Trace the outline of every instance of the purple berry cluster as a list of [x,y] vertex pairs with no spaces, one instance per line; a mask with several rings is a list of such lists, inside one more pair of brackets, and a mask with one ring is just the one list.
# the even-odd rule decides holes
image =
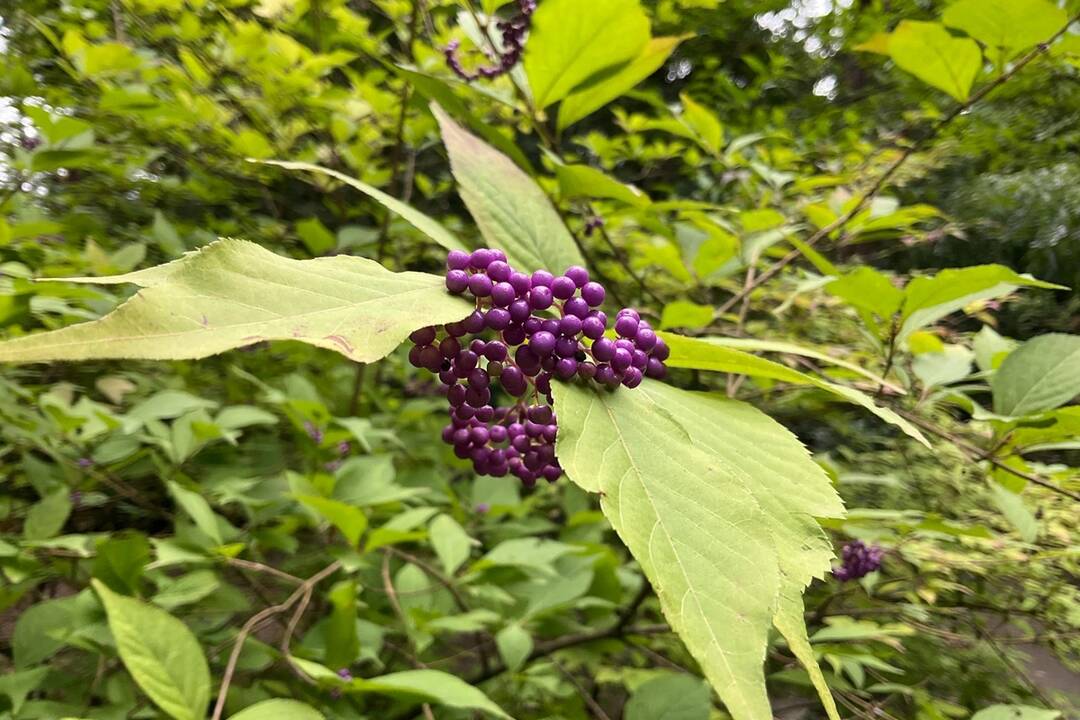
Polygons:
[[882,548],[876,545],[868,546],[860,541],[845,544],[842,550],[842,566],[833,570],[833,574],[839,581],[857,580],[880,568],[884,552]]
[[518,0],[519,14],[512,18],[500,21],[495,25],[501,36],[503,50],[499,52],[491,51],[488,56],[497,64],[480,66],[473,72],[466,71],[457,55],[461,43],[457,40],[452,40],[443,51],[448,66],[458,77],[470,82],[480,77],[491,79],[498,77],[510,71],[520,60],[524,50],[525,35],[529,27],[531,15],[536,10],[536,0]]
[[[556,421],[551,394],[551,380],[578,378],[595,381],[608,388],[638,386],[645,377],[664,378],[669,349],[634,309],[620,309],[613,326],[618,339],[605,337],[610,321],[600,308],[607,295],[602,285],[590,280],[588,270],[574,265],[558,277],[541,269],[529,275],[513,270],[500,250],[479,249],[471,253],[452,251],[447,258],[446,288],[454,294],[469,294],[475,299],[476,310],[461,322],[418,330],[411,335],[410,364],[436,373],[446,389],[451,422],[443,429],[443,440],[453,446],[456,456],[471,460],[477,473],[498,476],[513,474],[530,488],[540,477],[554,482],[562,472],[555,455]],[[509,404],[493,403],[493,390],[501,390]]]

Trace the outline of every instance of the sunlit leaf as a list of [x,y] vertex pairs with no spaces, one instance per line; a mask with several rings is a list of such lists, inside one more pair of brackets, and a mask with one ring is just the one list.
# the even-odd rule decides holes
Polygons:
[[904,20],[889,37],[888,47],[889,55],[899,67],[909,72],[928,84],[945,92],[960,102],[966,100],[981,65],[982,55],[978,45],[970,38],[954,37],[941,25],[937,23]]

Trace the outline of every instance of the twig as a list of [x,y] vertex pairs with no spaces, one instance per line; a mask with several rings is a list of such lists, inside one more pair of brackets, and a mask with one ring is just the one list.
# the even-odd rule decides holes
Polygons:
[[[307,600],[300,606],[305,609],[315,586],[341,568],[341,561],[335,561],[305,581],[282,603],[266,608],[253,616],[246,622],[239,632],[225,670],[212,717],[212,720],[221,720],[228,693],[244,643],[252,631],[265,620],[278,614],[286,611],[303,598]],[[282,646],[288,648],[288,639],[295,627],[295,622],[290,621],[289,630]],[[300,613],[296,613],[293,617],[298,622]]]
[[[1076,14],[1050,38],[1034,48],[1012,66],[1009,70],[981,88],[966,101],[959,104],[944,116],[923,136],[904,149],[869,188],[862,194],[851,208],[833,221],[813,234],[805,243],[807,247],[812,247],[835,231],[843,227],[863,209],[883,188],[887,182],[911,156],[917,152],[959,116],[1010,79],[1032,61],[1046,52],[1051,44],[1067,32],[1069,27],[1080,19],[1080,14]],[[728,300],[717,309],[718,315],[725,313],[748,296],[759,286],[773,277],[802,254],[798,248],[792,250],[757,277],[755,281]]]
[[652,588],[647,579],[642,575],[641,582],[641,586],[631,601],[623,610],[618,613],[616,623],[612,629],[618,631],[626,627],[635,617],[640,607],[652,594]]
[[[386,595],[396,615],[403,626],[410,645],[413,645],[412,638],[408,631],[409,621],[399,600],[390,575],[390,564],[391,552],[384,552],[381,570],[381,575]],[[427,720],[435,720],[429,704],[425,703],[421,707],[422,713]],[[414,654],[410,654],[409,657],[413,665],[418,669],[423,669],[427,666]]]
[[924,430],[951,443],[959,449],[973,462],[986,461],[998,468],[1020,478],[1077,501],[1080,501],[1080,494],[1059,486],[1041,477],[1013,467],[978,447],[924,419],[917,415],[898,408],[896,412]]
[[290,574],[268,565],[238,558],[225,558],[226,564],[240,568],[271,575],[291,583],[299,585],[306,582],[301,578]]
[[574,687],[586,705],[598,720],[612,720],[599,704],[574,676],[571,672],[564,667],[558,660],[552,658],[551,661],[555,666]]

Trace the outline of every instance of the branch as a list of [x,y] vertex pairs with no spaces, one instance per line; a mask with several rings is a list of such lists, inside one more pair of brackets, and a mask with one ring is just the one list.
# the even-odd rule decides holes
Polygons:
[[[813,247],[823,239],[844,226],[862,210],[883,188],[887,182],[911,156],[920,150],[928,141],[933,139],[958,117],[966,112],[974,105],[1013,77],[1028,64],[1048,51],[1050,45],[1067,32],[1072,23],[1080,21],[1080,14],[1076,14],[1050,38],[1034,48],[1014,64],[1010,69],[982,87],[966,101],[956,106],[933,126],[928,133],[905,148],[849,210],[830,223],[813,234],[806,242],[807,247]],[[723,314],[747,297],[758,287],[773,277],[802,254],[799,249],[793,249],[761,274],[750,284],[719,307],[717,314]]]
[[1015,468],[956,435],[947,431],[933,423],[905,410],[897,409],[896,412],[921,428],[934,435],[951,443],[963,452],[968,459],[974,462],[986,461],[1006,472],[1076,501],[1080,501],[1080,494],[1059,486],[1039,476]]
[[315,586],[341,568],[341,563],[336,561],[306,580],[282,603],[266,608],[250,618],[239,631],[227,664],[211,720],[221,720],[228,692],[244,643],[251,632],[265,620],[289,609],[299,601],[304,600],[290,622],[288,631],[283,642],[283,647],[288,648],[289,638],[302,612],[306,607]]

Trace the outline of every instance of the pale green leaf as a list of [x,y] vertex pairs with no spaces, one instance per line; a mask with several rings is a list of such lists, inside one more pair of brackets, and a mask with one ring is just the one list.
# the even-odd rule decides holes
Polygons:
[[296,499],[312,510],[339,530],[350,546],[357,547],[360,538],[367,527],[368,523],[367,517],[360,508],[340,501],[318,496],[298,496]]
[[557,120],[557,124],[560,131],[602,107],[630,90],[661,67],[685,36],[653,38],[647,43],[639,55],[630,62],[592,82],[573,91],[560,103]]
[[503,250],[512,265],[525,273],[544,268],[558,273],[572,265],[584,265],[584,261],[564,223],[541,188],[508,158],[462,128],[436,105],[431,108],[438,120],[460,194],[489,246]]
[[708,720],[710,716],[711,700],[708,686],[694,676],[682,674],[665,674],[644,683],[634,691],[624,709],[624,720]]
[[853,306],[873,313],[882,318],[888,318],[900,308],[904,298],[904,292],[894,286],[886,275],[868,266],[861,266],[824,286],[826,291]]
[[332,667],[348,667],[356,661],[359,650],[359,640],[357,632],[357,584],[355,580],[347,579],[335,584],[327,594],[332,609],[326,623],[326,645],[325,662]]
[[839,517],[843,507],[824,474],[800,444],[783,427],[743,403],[683,391],[648,380],[635,391],[600,392],[559,383],[554,390],[560,421],[558,456],[571,479],[586,490],[600,493],[602,510],[641,565],[657,593],[666,618],[685,643],[736,720],[771,718],[761,669],[768,632],[781,592],[798,594],[811,577],[825,573],[832,550],[812,516]]
[[1061,716],[1061,711],[1022,705],[1013,705],[997,704],[986,707],[972,715],[970,720],[1055,720]]
[[192,520],[198,528],[218,545],[224,544],[224,540],[220,530],[218,518],[207,501],[199,493],[189,490],[174,482],[168,481],[167,487],[177,503]]
[[229,718],[229,720],[324,720],[324,716],[309,705],[294,700],[284,699],[272,699],[260,702],[250,706]]
[[976,363],[980,370],[988,371],[997,369],[1003,361],[1019,344],[1016,340],[1002,336],[988,325],[984,325],[972,340],[972,349],[974,350]]
[[719,154],[723,146],[723,127],[716,115],[710,110],[694,100],[686,93],[681,93],[680,98],[683,108],[682,120],[693,130],[698,140],[705,149],[714,154]]
[[637,0],[591,0],[585,4],[577,0],[544,0],[533,15],[529,39],[526,46],[523,62],[536,107],[543,108],[567,96],[571,91],[604,71],[631,61],[640,54],[650,37],[649,21]]
[[961,345],[944,345],[941,351],[920,353],[912,361],[912,370],[916,377],[927,387],[945,385],[960,381],[970,375],[974,354],[971,350]]
[[1026,342],[1004,359],[992,380],[994,411],[1000,415],[1021,416],[1053,409],[1065,404],[1080,394],[1080,335],[1052,333],[1036,337]]
[[460,320],[473,309],[467,301],[446,292],[443,277],[414,272],[392,273],[373,261],[357,257],[339,256],[300,261],[278,256],[252,243],[223,239],[170,264],[170,272],[138,276],[150,285],[101,320],[0,342],[0,362],[20,363],[107,358],[154,359],[187,359],[204,357],[265,340],[295,340],[336,351],[358,362],[372,362],[391,352],[416,328]]
[[296,223],[296,231],[307,249],[314,255],[321,255],[327,253],[335,247],[337,242],[335,235],[317,218],[309,218]]
[[634,206],[644,206],[650,203],[649,197],[635,187],[621,183],[600,170],[584,165],[558,165],[555,170],[560,190],[560,196],[565,199],[584,198],[606,198],[616,200]]
[[28,540],[43,540],[54,536],[61,532],[72,510],[72,505],[67,487],[61,487],[49,493],[36,503],[32,505],[28,511],[24,522],[23,531],[24,538]]
[[982,54],[977,44],[969,38],[953,37],[941,24],[906,20],[901,22],[889,37],[888,46],[889,55],[898,66],[930,85],[943,91],[962,103],[967,99],[972,85],[982,63]]
[[372,692],[402,696],[422,702],[426,702],[443,705],[452,708],[480,711],[497,718],[513,719],[485,695],[483,691],[450,674],[434,670],[423,669],[393,673],[369,679],[352,681],[346,689],[352,692]]
[[340,172],[309,163],[269,160],[251,161],[281,167],[286,169],[305,171],[331,177],[350,186],[372,198],[409,223],[426,236],[447,250],[466,250],[465,245],[437,221],[408,204],[366,183]]
[[662,313],[660,325],[661,329],[676,328],[702,328],[711,323],[714,318],[715,308],[708,305],[702,305],[685,300],[676,300],[665,305]]
[[157,706],[175,720],[205,720],[211,685],[208,667],[198,640],[182,622],[160,609],[132,598],[116,594],[99,581],[93,579],[92,583],[106,611],[109,625],[122,661],[136,683]]
[[531,635],[520,625],[515,624],[506,626],[495,635],[496,646],[509,672],[516,672],[523,667],[534,647]]
[[1039,532],[1039,523],[1034,514],[1024,502],[1021,493],[1013,492],[996,482],[991,482],[990,487],[990,497],[994,504],[1002,514],[1017,531],[1023,541],[1031,543],[1037,539]]
[[50,667],[41,667],[13,672],[7,672],[0,676],[0,696],[8,697],[12,712],[17,716],[21,716],[21,711],[27,696],[39,687],[50,672]]
[[912,280],[905,289],[901,317],[903,322],[897,339],[903,340],[913,331],[933,323],[973,302],[1007,295],[1022,286],[1050,289],[1063,289],[1059,286],[1038,280],[1028,275],[1022,275],[1004,266],[994,264],[944,270],[931,277],[919,277]]
[[734,348],[712,343],[706,338],[690,338],[668,333],[659,333],[671,349],[671,354],[666,362],[668,366],[732,373],[773,379],[788,383],[812,385],[838,396],[847,401],[865,408],[886,422],[899,428],[908,435],[928,447],[929,443],[919,430],[909,422],[889,408],[877,405],[868,395],[854,388],[833,383]]
[[1068,22],[1066,11],[1049,0],[960,0],[947,7],[942,16],[942,21],[945,25],[962,30],[988,47],[1003,53],[1006,60],[1017,52],[1047,40]]
[[453,575],[462,564],[468,559],[471,550],[472,540],[462,527],[451,517],[444,514],[434,519],[430,526],[430,540],[444,570],[449,575]]

